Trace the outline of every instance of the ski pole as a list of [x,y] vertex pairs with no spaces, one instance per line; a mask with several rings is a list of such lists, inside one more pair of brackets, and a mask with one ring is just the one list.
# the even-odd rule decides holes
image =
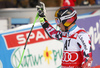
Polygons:
[[17,68],[19,68],[20,64],[21,66],[22,58],[23,58],[26,47],[28,40],[33,28],[36,22],[36,21],[39,17],[38,12],[35,18],[34,22],[30,31],[25,44],[22,54],[19,64]]

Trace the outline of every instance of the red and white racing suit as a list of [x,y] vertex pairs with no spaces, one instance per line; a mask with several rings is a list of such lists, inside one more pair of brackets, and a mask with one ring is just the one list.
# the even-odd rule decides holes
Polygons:
[[86,32],[86,31],[80,28],[76,25],[76,27],[70,31],[66,32],[57,31],[56,29],[51,26],[45,18],[44,17],[45,22],[41,24],[44,29],[49,36],[50,38],[59,40],[63,40],[64,45],[63,46],[63,53],[62,64],[62,68],[82,68],[80,67],[85,68],[90,68],[92,61],[92,48],[91,44],[90,37]]

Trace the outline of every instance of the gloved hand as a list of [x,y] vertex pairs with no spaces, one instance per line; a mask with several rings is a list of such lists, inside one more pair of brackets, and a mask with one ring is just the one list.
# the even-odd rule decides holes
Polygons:
[[92,57],[89,57],[88,61],[82,65],[82,68],[91,68],[92,62],[93,61]]
[[45,17],[46,13],[45,6],[43,2],[40,2],[40,4],[36,6],[38,13],[40,17]]

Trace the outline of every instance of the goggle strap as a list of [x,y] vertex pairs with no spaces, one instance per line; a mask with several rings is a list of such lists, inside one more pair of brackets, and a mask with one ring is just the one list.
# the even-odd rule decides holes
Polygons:
[[71,18],[74,16],[75,16],[76,12],[77,13],[75,9],[70,15],[66,15],[62,17],[59,18],[60,20],[61,21]]

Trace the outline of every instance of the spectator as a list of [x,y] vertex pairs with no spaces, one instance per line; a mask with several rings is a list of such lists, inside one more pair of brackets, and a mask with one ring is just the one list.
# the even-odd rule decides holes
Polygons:
[[95,0],[88,0],[90,4],[91,5],[95,5],[96,1],[95,3]]
[[80,5],[84,6],[93,5],[95,4],[95,0],[83,0]]
[[16,0],[16,7],[19,7],[19,5],[22,6],[21,1],[22,0]]
[[4,0],[0,1],[0,8],[14,8],[15,6],[12,2],[8,1],[2,1]]
[[89,1],[87,0],[83,0],[80,5],[81,6],[88,6],[89,5]]
[[45,6],[48,7],[59,7],[61,3],[61,0],[39,0],[44,3],[45,3]]
[[29,3],[30,7],[36,7],[37,4],[38,6],[39,0],[29,0]]
[[75,4],[76,0],[61,0],[61,6],[75,6]]
[[23,8],[27,8],[29,5],[29,0],[21,0],[21,7]]
[[84,0],[76,0],[76,6],[79,6],[82,2]]

